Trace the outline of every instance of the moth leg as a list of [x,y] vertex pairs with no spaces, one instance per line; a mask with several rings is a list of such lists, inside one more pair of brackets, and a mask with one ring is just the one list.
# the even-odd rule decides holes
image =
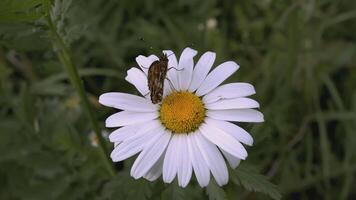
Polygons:
[[149,92],[144,95],[142,96],[146,97],[151,93]]
[[178,69],[174,67],[169,67],[171,68],[168,68],[167,72],[171,69],[175,69],[177,71],[183,71],[184,69],[185,68],[181,69]]
[[[166,57],[168,57],[174,54],[175,53],[171,53],[171,54]],[[165,55],[166,55],[166,54],[165,53]]]
[[145,69],[149,69],[149,67],[145,67],[141,65],[140,66],[140,67]]
[[173,89],[173,91],[177,91],[174,87],[170,79],[166,78],[165,77],[166,81],[167,79],[170,85],[171,89]]

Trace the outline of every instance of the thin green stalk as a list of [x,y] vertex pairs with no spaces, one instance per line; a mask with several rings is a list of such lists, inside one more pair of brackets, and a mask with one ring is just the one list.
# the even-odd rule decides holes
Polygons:
[[93,128],[97,138],[98,138],[101,151],[105,165],[110,175],[113,176],[115,175],[115,171],[112,164],[111,160],[110,160],[108,151],[106,147],[105,141],[101,135],[101,131],[92,111],[89,101],[84,89],[82,81],[79,76],[78,71],[73,62],[70,56],[70,52],[60,35],[59,35],[48,12],[47,18],[48,24],[52,35],[53,35],[55,44],[58,49],[58,56],[60,60],[63,64],[67,73],[72,84],[75,88],[81,100],[83,108],[87,115]]

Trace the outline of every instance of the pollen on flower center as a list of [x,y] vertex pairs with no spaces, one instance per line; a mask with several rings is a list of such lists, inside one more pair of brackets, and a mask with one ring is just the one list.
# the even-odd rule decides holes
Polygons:
[[166,128],[170,130],[174,133],[189,133],[195,131],[201,124],[204,120],[205,116],[205,109],[202,100],[197,96],[189,92],[174,92],[169,95],[163,99],[162,104],[160,110],[160,119],[163,124]]

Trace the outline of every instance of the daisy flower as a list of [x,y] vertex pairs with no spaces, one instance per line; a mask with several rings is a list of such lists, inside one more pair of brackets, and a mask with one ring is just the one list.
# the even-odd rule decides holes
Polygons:
[[201,187],[208,186],[212,174],[217,184],[221,186],[227,184],[229,176],[226,161],[232,169],[237,167],[241,160],[245,160],[248,154],[243,145],[251,146],[253,142],[251,135],[233,122],[264,122],[263,113],[253,109],[260,107],[257,101],[246,97],[255,94],[254,87],[247,83],[236,82],[219,85],[239,69],[239,65],[232,61],[225,62],[212,69],[216,54],[212,52],[207,52],[203,54],[195,65],[193,59],[198,52],[190,48],[185,48],[178,61],[174,53],[168,49],[162,52],[168,56],[168,66],[169,70],[164,85],[163,100],[157,104],[151,103],[147,81],[148,67],[159,58],[153,54],[147,57],[141,55],[136,58],[137,63],[142,69],[134,67],[128,70],[125,79],[137,89],[141,96],[131,94],[115,92],[106,93],[100,96],[99,102],[103,105],[123,110],[106,118],[106,127],[121,127],[111,133],[109,138],[115,147],[111,154],[111,158],[115,162],[122,161],[139,153],[131,169],[131,176],[137,179],[142,177],[152,182],[162,175],[164,183],[171,183],[177,175],[179,186],[184,187],[188,185],[194,171],[196,179]]

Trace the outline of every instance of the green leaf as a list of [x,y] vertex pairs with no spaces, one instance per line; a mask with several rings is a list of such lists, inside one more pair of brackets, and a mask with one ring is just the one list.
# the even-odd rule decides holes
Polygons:
[[206,189],[206,194],[208,195],[209,199],[210,200],[225,200],[227,199],[225,191],[215,183],[215,180],[211,180],[209,184]]
[[162,192],[162,200],[183,200],[187,199],[186,193],[185,193],[184,189],[180,188],[175,182],[171,184]]
[[[174,182],[168,185],[165,185],[165,190],[164,188],[162,193],[162,189],[159,188],[157,189],[160,189],[159,192],[161,195],[161,198],[159,199],[166,200],[185,200],[187,199],[192,200],[197,199],[201,199],[202,191],[202,189],[198,186],[192,184],[188,184],[188,186],[184,188],[179,187],[177,181],[176,179]],[[157,198],[153,198],[153,199],[157,199],[158,197]]]
[[269,181],[268,181],[267,177],[257,173],[253,168],[242,164],[237,169],[233,171],[232,176],[232,180],[234,183],[242,186],[247,190],[255,192],[260,192],[269,196],[273,199],[277,200],[281,199],[282,196],[278,189],[278,187]]
[[27,22],[31,22],[39,18],[45,14],[41,8],[42,4],[42,0],[2,0],[0,3],[0,23],[6,23]]
[[152,195],[152,185],[146,180],[135,180],[132,178],[134,189],[129,190],[128,196],[127,199],[131,199],[144,200],[149,199]]
[[123,171],[121,171],[113,178],[107,183],[105,185],[102,192],[103,196],[97,199],[133,199],[142,200],[151,199],[151,198],[153,194],[153,189],[156,183],[152,183],[146,180],[142,179],[137,180],[130,176],[130,167],[128,167],[123,169]]

